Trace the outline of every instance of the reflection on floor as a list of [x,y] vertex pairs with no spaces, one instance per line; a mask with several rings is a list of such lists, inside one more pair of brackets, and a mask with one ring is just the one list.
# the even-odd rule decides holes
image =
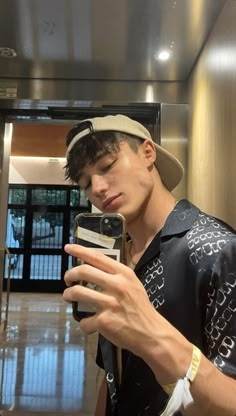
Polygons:
[[93,335],[86,337],[80,332],[79,325],[72,317],[70,305],[65,303],[60,294],[53,294],[11,293],[10,298],[9,316],[7,330],[0,333],[0,415],[34,415],[42,412],[47,415],[58,414],[85,416],[93,416],[98,387],[102,374],[99,374],[95,361],[97,336]]

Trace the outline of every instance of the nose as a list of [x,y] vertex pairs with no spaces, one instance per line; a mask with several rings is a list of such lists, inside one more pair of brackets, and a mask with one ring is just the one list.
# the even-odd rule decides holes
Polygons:
[[91,180],[91,184],[92,192],[94,195],[94,196],[98,197],[103,194],[107,191],[108,186],[107,182],[103,176],[98,175],[94,175]]

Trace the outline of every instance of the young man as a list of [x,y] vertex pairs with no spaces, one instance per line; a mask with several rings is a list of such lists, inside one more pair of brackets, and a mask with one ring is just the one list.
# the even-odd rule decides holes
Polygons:
[[[97,363],[105,369],[105,377],[97,403],[96,416],[150,416],[178,414],[196,416],[212,415],[217,416],[236,416],[236,292],[236,234],[228,225],[202,212],[188,201],[184,200],[177,202],[170,191],[181,181],[183,169],[180,163],[171,155],[153,142],[149,132],[141,124],[122,115],[91,119],[81,122],[70,131],[67,138],[67,155],[66,176],[85,190],[91,203],[104,212],[119,212],[125,217],[130,241],[127,245],[127,267],[93,250],[74,245],[66,245],[65,249],[68,254],[82,258],[88,263],[65,272],[65,281],[68,287],[62,296],[68,302],[81,300],[95,305],[97,314],[81,321],[81,328],[87,335],[96,331],[100,334]],[[72,283],[81,280],[93,282],[102,288],[98,292]]]

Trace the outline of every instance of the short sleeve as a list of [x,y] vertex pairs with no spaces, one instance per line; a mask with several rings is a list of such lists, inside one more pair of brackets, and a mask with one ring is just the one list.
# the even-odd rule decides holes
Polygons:
[[219,253],[213,268],[209,289],[205,328],[205,335],[207,356],[219,370],[232,377],[236,378],[236,238],[234,235]]

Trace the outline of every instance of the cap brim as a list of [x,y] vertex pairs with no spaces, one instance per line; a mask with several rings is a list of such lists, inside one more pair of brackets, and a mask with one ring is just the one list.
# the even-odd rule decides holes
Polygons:
[[155,143],[157,153],[156,158],[155,164],[159,172],[162,181],[169,191],[171,191],[178,185],[181,180],[183,176],[184,170],[182,164],[175,157],[162,147],[156,144]]

